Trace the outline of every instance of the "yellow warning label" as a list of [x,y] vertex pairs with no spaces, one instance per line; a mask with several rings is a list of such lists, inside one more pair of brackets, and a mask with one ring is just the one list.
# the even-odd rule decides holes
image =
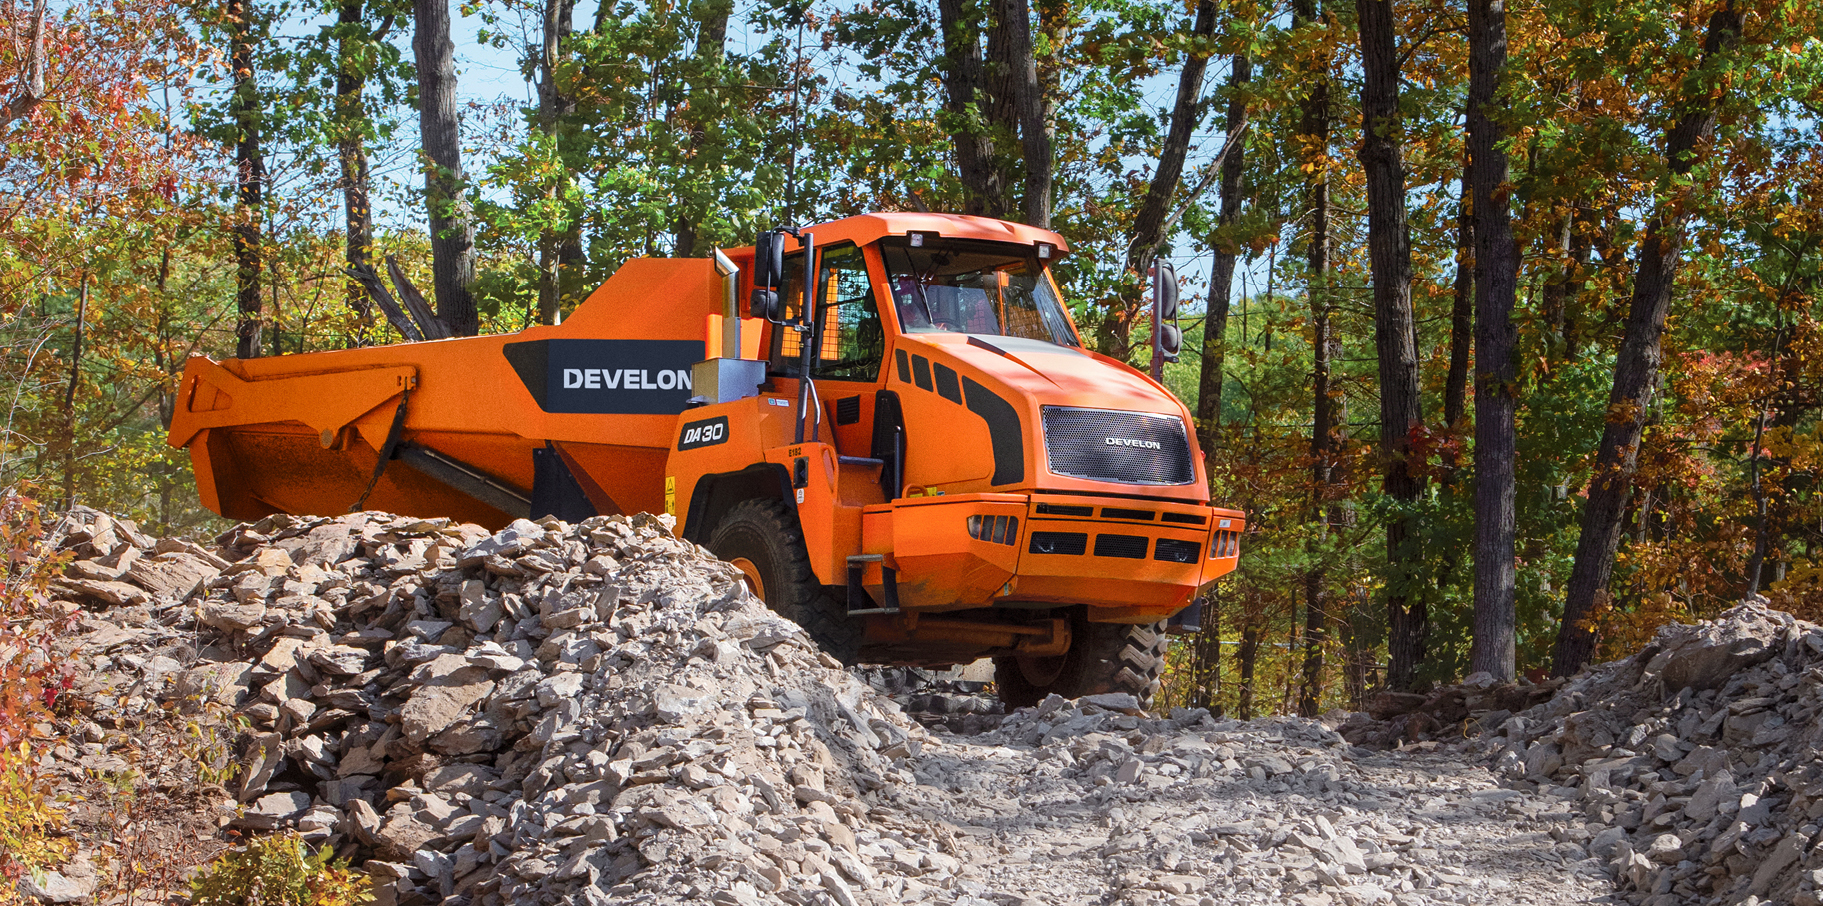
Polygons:
[[676,512],[676,478],[668,475],[665,479],[665,510],[666,514],[675,516]]

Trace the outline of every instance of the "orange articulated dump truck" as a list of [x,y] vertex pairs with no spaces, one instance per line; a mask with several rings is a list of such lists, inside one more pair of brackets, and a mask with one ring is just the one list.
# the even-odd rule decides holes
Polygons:
[[168,442],[189,449],[204,504],[230,519],[374,509],[502,526],[516,518],[671,513],[678,534],[736,565],[760,599],[800,624],[830,653],[844,661],[941,667],[992,655],[1002,699],[1019,706],[1046,696],[1124,691],[1149,700],[1163,664],[1165,622],[1236,565],[1243,514],[1213,506],[1187,408],[1142,372],[1085,349],[1048,269],[1068,248],[1053,232],[984,218],[927,214],[874,214],[761,235],[755,246],[701,259],[630,260],[561,324],[487,336],[221,362],[195,357],[187,365]]

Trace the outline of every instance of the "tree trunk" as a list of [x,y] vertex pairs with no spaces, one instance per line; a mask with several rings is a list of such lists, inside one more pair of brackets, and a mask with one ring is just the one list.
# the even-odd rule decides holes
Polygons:
[[75,412],[75,396],[78,389],[86,319],[86,310],[89,297],[89,276],[85,273],[81,277],[70,360],[70,371],[62,406],[63,487],[59,507],[66,510],[75,503],[76,421]]
[[[1193,52],[1188,54],[1180,77],[1166,138],[1162,146],[1157,168],[1138,209],[1129,238],[1125,264],[1130,277],[1129,291],[1138,291],[1146,282],[1146,273],[1155,250],[1165,237],[1163,233],[1172,201],[1181,182],[1183,168],[1195,127],[1200,119],[1200,97],[1208,56]],[[1130,330],[1140,306],[1137,292],[1130,301],[1123,299],[1124,311],[1104,321],[1102,351],[1113,358],[1125,360],[1130,353]],[[1213,36],[1217,17],[1214,0],[1198,0],[1192,34],[1194,39],[1207,39]],[[1195,47],[1207,46],[1206,40],[1198,40]]]
[[[705,5],[704,15],[698,22],[688,103],[678,123],[691,160],[700,165],[706,156],[723,153],[718,143],[708,139],[706,134],[719,112],[716,86],[723,81],[720,68],[724,60],[727,26],[733,7],[731,0],[713,0]],[[697,199],[679,199],[674,233],[673,254],[682,257],[705,257],[710,250],[701,246],[700,222],[707,214]],[[710,167],[717,166],[713,159],[708,162]]]
[[261,355],[263,189],[266,179],[260,141],[260,114],[262,110],[254,68],[252,11],[247,0],[227,0],[225,11],[229,24],[233,93],[230,100],[231,115],[235,123],[237,208],[235,225],[232,231],[236,265],[238,319],[236,357],[251,358]]
[[[1306,603],[1305,648],[1298,703],[1299,714],[1314,718],[1319,708],[1324,651],[1329,615],[1328,579],[1323,547],[1331,529],[1327,504],[1334,480],[1336,427],[1338,423],[1337,400],[1332,387],[1331,368],[1338,341],[1333,329],[1333,298],[1328,283],[1331,241],[1328,173],[1326,160],[1331,128],[1329,54],[1320,49],[1299,67],[1309,91],[1301,102],[1298,142],[1307,178],[1304,205],[1310,216],[1305,254],[1307,293],[1311,305],[1313,422],[1310,436],[1311,474],[1309,520],[1316,525],[1307,545],[1309,564],[1304,577]],[[1295,0],[1292,9],[1294,30],[1317,26],[1321,14],[1317,0]]]
[[1219,594],[1213,591],[1201,600],[1201,629],[1186,640],[1188,693],[1185,698],[1185,706],[1206,708],[1219,715],[1221,711],[1219,699],[1221,688],[1221,633],[1219,612]]
[[1260,630],[1255,620],[1250,617],[1248,625],[1243,628],[1239,651],[1239,689],[1237,705],[1237,715],[1240,720],[1250,720],[1254,717],[1255,670],[1260,642]]
[[[345,212],[345,260],[350,270],[371,270],[373,238],[369,166],[365,145],[370,123],[362,99],[367,76],[365,46],[370,38],[364,32],[364,0],[344,0],[339,4],[336,97],[335,101],[337,145]],[[351,276],[345,282],[347,303],[357,319],[350,346],[367,346],[374,320],[372,299],[362,281]]]
[[1029,0],[996,0],[997,17],[1005,37],[1006,64],[1011,78],[1011,98],[1018,126],[1024,163],[1023,215],[1027,224],[1050,229],[1053,185],[1052,130],[1046,113],[1045,94],[1039,79],[1034,51]]
[[1515,493],[1516,335],[1511,316],[1515,302],[1518,261],[1507,196],[1508,158],[1501,145],[1505,132],[1493,115],[1507,54],[1504,0],[1468,0],[1470,85],[1467,122],[1475,248],[1475,384],[1476,388],[1474,609],[1470,670],[1489,673],[1502,682],[1516,678],[1515,545]]
[[1411,429],[1423,423],[1411,288],[1410,244],[1406,219],[1398,67],[1391,0],[1357,0],[1362,58],[1363,138],[1359,156],[1364,168],[1368,199],[1368,236],[1380,394],[1383,489],[1399,509],[1387,524],[1388,573],[1385,590],[1389,616],[1389,686],[1409,690],[1415,681],[1415,668],[1424,658],[1428,608],[1420,577],[1422,557],[1418,519],[1412,510],[1423,496],[1423,483],[1411,463]]
[[965,190],[963,213],[1001,218],[1006,212],[1006,192],[988,117],[991,101],[987,95],[986,75],[981,46],[980,26],[973,18],[967,0],[938,0],[939,17],[944,39],[945,54],[942,64],[947,124],[954,143],[958,176]]
[[[1465,148],[1465,162],[1460,187],[1457,227],[1457,252],[1452,304],[1449,361],[1444,394],[1445,426],[1453,432],[1461,429],[1466,410],[1467,377],[1474,325],[1474,281],[1475,251],[1471,178]],[[1444,481],[1449,481],[1456,465],[1454,454],[1450,454]]]
[[[1750,468],[1754,476],[1756,509],[1754,553],[1747,568],[1748,594],[1760,593],[1762,586],[1780,581],[1789,556],[1783,554],[1784,540],[1791,527],[1802,517],[1792,501],[1801,499],[1792,486],[1794,476],[1792,456],[1788,449],[1769,454],[1764,448],[1761,432],[1757,432]],[[1770,405],[1771,413],[1762,416],[1761,424],[1788,436],[1815,407],[1814,391],[1806,391],[1804,376],[1806,365],[1799,357],[1788,354],[1792,331],[1787,326],[1775,334],[1771,356],[1772,370],[1779,380]],[[1782,293],[1781,309],[1788,306],[1802,310],[1808,305],[1803,296],[1795,291],[1789,281]],[[1772,559],[1770,580],[1762,582],[1768,559]]]
[[[538,116],[539,128],[555,143],[560,141],[560,125],[562,118],[574,110],[574,100],[561,92],[556,80],[556,72],[573,27],[574,0],[545,0],[541,45],[539,51],[539,101]],[[569,230],[547,227],[541,231],[538,245],[539,295],[538,321],[542,324],[557,324],[561,318],[563,280],[564,240]],[[556,183],[547,190],[547,199],[554,202],[566,194],[567,170],[560,170]]]
[[426,161],[426,192],[437,314],[455,336],[473,336],[479,331],[478,314],[473,294],[474,274],[474,228],[460,158],[460,140],[456,96],[456,77],[450,33],[449,0],[413,0],[416,26],[413,45],[419,80],[421,141]]
[[[1685,208],[1672,197],[1658,203],[1640,246],[1636,276],[1624,337],[1617,358],[1605,425],[1587,497],[1579,541],[1553,657],[1552,675],[1567,676],[1579,671],[1593,655],[1597,640],[1589,620],[1605,600],[1625,508],[1637,468],[1638,448],[1659,376],[1662,334],[1684,239]],[[1664,191],[1679,194],[1673,184],[1692,169],[1699,144],[1714,128],[1716,98],[1706,96],[1687,101],[1666,140],[1666,160],[1671,176]],[[1730,5],[1714,12],[1708,22],[1702,67],[1737,42],[1742,20]]]
[[[1204,327],[1195,421],[1200,446],[1206,456],[1217,446],[1219,435],[1226,347],[1225,334],[1231,306],[1232,284],[1238,248],[1232,236],[1218,236],[1214,253],[1206,317]],[[1244,142],[1230,150],[1221,168],[1219,228],[1231,228],[1240,214],[1246,146]],[[1251,80],[1251,61],[1243,52],[1233,57],[1228,87],[1229,97],[1225,131],[1232,136],[1245,120],[1247,107],[1245,92]]]
[[[30,115],[46,96],[46,75],[47,65],[45,20],[47,12],[47,0],[35,0],[26,41],[15,45],[15,51],[22,57],[30,57],[23,62],[15,93],[0,106],[0,128]],[[30,50],[26,51],[24,45],[29,45]]]
[[[1553,364],[1564,360],[1566,332],[1568,281],[1575,269],[1567,264],[1547,277],[1539,295],[1539,307],[1541,317],[1545,360]],[[1573,241],[1574,215],[1566,210],[1559,217],[1553,228],[1546,236],[1547,256],[1569,261]]]

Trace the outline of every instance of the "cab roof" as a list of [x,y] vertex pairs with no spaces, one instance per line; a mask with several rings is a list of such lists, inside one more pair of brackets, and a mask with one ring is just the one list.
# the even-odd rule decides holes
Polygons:
[[[888,236],[903,236],[913,232],[935,233],[942,238],[1006,242],[1030,245],[1041,242],[1051,244],[1058,254],[1068,253],[1070,247],[1061,236],[1051,231],[1032,226],[979,216],[909,212],[888,212],[858,215],[807,227],[815,236],[819,248],[844,240],[864,245]],[[740,257],[751,258],[751,247],[739,249]],[[795,244],[787,239],[787,249]],[[736,250],[730,249],[731,258],[736,255]]]

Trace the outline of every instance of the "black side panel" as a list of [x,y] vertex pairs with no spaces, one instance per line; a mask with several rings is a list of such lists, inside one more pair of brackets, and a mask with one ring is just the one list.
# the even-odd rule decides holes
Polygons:
[[895,358],[897,369],[897,377],[900,383],[912,383],[908,353],[903,349],[895,349]]
[[531,496],[531,518],[535,520],[550,514],[572,524],[599,514],[561,456],[548,445],[533,451],[534,467],[534,481]]
[[1021,482],[1024,478],[1023,445],[1021,425],[1017,410],[1004,399],[971,378],[962,377],[967,408],[983,418],[989,429],[995,468],[989,483],[996,486]]
[[935,390],[943,397],[958,404],[962,403],[962,395],[958,381],[958,375],[953,369],[941,363],[933,363]]
[[873,435],[870,457],[882,460],[881,481],[885,498],[889,501],[899,498],[902,493],[902,480],[905,470],[900,455],[905,446],[904,423],[900,398],[894,390],[876,391],[874,412]]
[[503,353],[541,410],[547,411],[548,344],[544,341],[517,342],[503,345]]
[[705,344],[699,341],[659,340],[550,339],[504,344],[503,354],[542,411],[557,413],[620,414],[675,414],[683,412],[692,393],[692,364],[702,360]]
[[923,356],[913,356],[913,373],[916,386],[927,391],[933,390],[933,386],[929,360]]
[[858,395],[839,399],[835,401],[835,420],[837,425],[857,424],[860,420],[861,414],[861,399]]

